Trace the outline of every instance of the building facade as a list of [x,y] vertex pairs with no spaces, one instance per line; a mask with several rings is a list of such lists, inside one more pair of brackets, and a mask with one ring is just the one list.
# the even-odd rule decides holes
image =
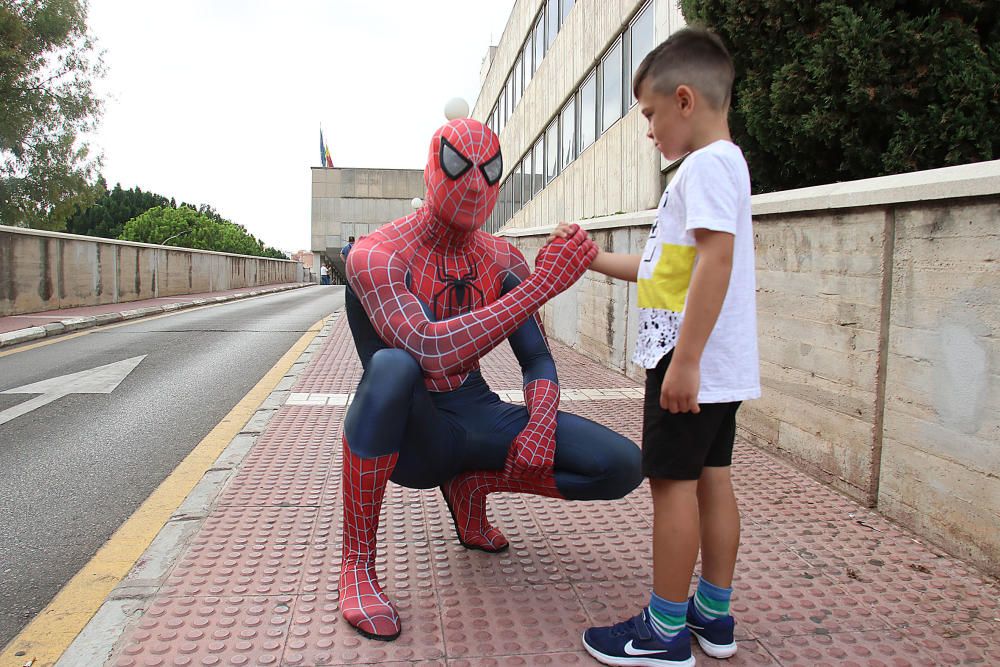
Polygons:
[[505,169],[499,200],[486,229],[532,227],[654,208],[663,190],[665,162],[645,135],[647,123],[637,109],[631,91],[632,74],[650,49],[686,24],[674,0],[516,0],[499,45],[489,51],[490,64],[472,117],[488,124],[500,137]]
[[371,233],[379,227],[412,212],[412,198],[423,198],[425,190],[422,170],[334,168],[313,167],[312,172],[311,226],[311,249],[314,254],[313,273],[319,277],[321,264],[324,260],[333,269],[335,278],[343,279],[343,264],[340,251],[351,236],[358,237]]

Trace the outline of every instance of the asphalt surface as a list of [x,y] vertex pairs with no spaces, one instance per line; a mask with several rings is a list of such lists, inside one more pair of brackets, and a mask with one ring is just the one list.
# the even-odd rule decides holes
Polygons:
[[[343,305],[343,287],[316,286],[95,330],[88,334],[0,358],[0,392],[142,355],[147,355],[111,394],[71,394],[0,425],[0,648],[40,611],[164,479],[313,324]],[[34,397],[26,394],[0,395],[0,412]]]

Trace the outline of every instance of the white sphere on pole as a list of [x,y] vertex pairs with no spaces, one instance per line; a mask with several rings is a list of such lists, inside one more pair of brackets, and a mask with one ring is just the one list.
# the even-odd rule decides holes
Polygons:
[[462,118],[468,118],[470,111],[468,103],[464,99],[456,97],[449,100],[445,106],[445,116],[449,121]]
[[421,198],[417,197],[414,197],[411,201],[411,205],[414,210],[418,209],[422,206],[422,202]]

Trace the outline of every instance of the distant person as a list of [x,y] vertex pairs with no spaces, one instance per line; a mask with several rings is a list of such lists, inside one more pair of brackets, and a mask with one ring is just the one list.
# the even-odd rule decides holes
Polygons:
[[353,246],[355,242],[355,236],[350,236],[347,243],[341,250],[341,255],[346,264],[348,254]]
[[[687,28],[673,34],[645,58],[636,71],[632,87],[655,147],[670,161],[687,156],[664,193],[643,255],[599,252],[589,269],[638,284],[638,336],[633,360],[646,369],[643,436],[643,474],[649,478],[653,504],[653,591],[648,605],[636,616],[616,625],[589,628],[582,639],[588,652],[605,665],[692,667],[691,633],[707,656],[724,659],[737,653],[730,600],[740,535],[740,517],[731,482],[731,464],[736,428],[736,415],[742,401],[760,397],[750,179],[743,153],[732,141],[727,120],[735,68],[720,38],[707,30]],[[693,597],[688,589],[701,547],[701,575]],[[575,229],[563,224],[553,236],[572,239]]]
[[327,266],[324,262],[320,267],[321,285],[330,285],[330,280],[329,271]]

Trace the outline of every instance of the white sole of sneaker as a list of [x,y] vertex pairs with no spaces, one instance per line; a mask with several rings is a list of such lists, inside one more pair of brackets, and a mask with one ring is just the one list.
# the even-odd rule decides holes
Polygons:
[[714,658],[721,659],[732,657],[737,651],[737,644],[734,642],[727,645],[718,645],[710,642],[700,636],[692,630],[692,632],[703,652],[709,656]]
[[609,656],[591,647],[584,638],[583,644],[588,653],[597,660],[602,663],[614,667],[695,667],[696,662],[694,656],[682,661],[673,661],[658,659],[653,659],[646,657],[627,657]]

